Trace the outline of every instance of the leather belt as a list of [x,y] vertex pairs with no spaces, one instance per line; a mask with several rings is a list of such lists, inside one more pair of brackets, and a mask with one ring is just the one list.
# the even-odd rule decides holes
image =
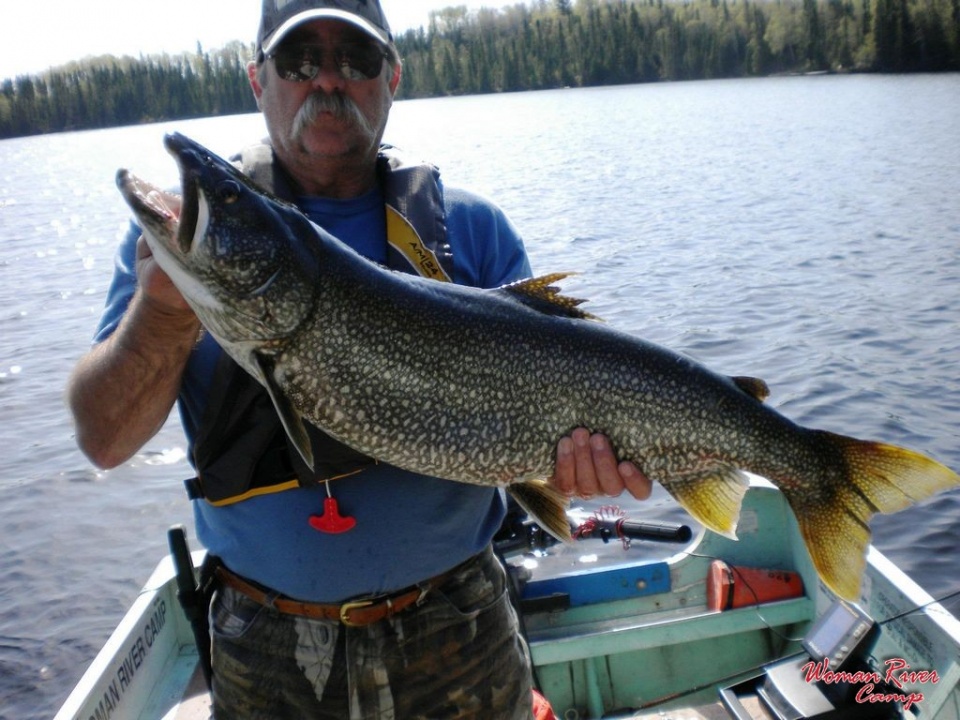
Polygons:
[[215,571],[216,578],[223,584],[239,592],[260,605],[272,608],[281,613],[315,619],[336,620],[350,627],[366,626],[391,617],[411,606],[420,604],[430,591],[438,587],[460,569],[460,565],[422,583],[392,595],[349,601],[342,604],[328,604],[299,601],[265,590],[237,575],[221,565]]

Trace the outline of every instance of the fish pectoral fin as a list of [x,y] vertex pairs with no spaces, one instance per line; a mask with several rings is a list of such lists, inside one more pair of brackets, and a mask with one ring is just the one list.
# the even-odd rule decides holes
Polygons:
[[919,453],[892,445],[855,439],[823,431],[811,431],[825,446],[823,454],[843,457],[834,478],[825,480],[826,486],[817,493],[783,489],[795,514],[813,563],[824,583],[840,597],[849,600],[858,598],[867,549],[871,538],[868,522],[875,513],[897,512],[940,491],[960,486],[960,476],[945,466]]
[[770,395],[770,391],[766,382],[761,379],[747,376],[734,376],[731,379],[743,392],[761,402],[765,401]]
[[496,289],[492,292],[503,292],[533,309],[545,314],[555,316],[597,320],[600,319],[578,308],[585,300],[566,296],[561,294],[559,289],[553,284],[575,273],[555,273],[515,282]]
[[521,483],[512,484],[507,487],[507,491],[527,513],[534,520],[546,531],[561,542],[572,542],[570,526],[566,513],[570,500],[544,480],[532,480]]
[[276,410],[280,420],[288,437],[309,468],[315,469],[311,443],[300,414],[294,407],[291,401],[277,384],[274,378],[272,364],[265,358],[257,355],[255,362],[260,372],[262,382]]
[[710,466],[678,475],[673,475],[669,482],[663,483],[665,488],[692,517],[709,529],[716,533],[736,541],[736,530],[743,498],[749,486],[749,479],[736,467],[718,462]]

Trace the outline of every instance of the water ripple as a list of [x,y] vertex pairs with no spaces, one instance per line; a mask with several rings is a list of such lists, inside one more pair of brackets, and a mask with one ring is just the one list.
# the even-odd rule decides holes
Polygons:
[[[772,386],[771,404],[803,424],[905,444],[960,469],[960,223],[960,113],[944,97],[960,97],[960,76],[791,78],[668,84],[399,102],[393,108],[386,139],[440,165],[446,181],[494,197],[524,235],[536,272],[580,271],[567,288],[610,324],[697,357],[719,372],[760,376]],[[111,274],[114,248],[128,216],[112,178],[121,165],[163,185],[176,182],[176,171],[159,140],[175,127],[224,155],[263,134],[262,118],[252,115],[0,142],[0,488],[5,491],[0,513],[0,695],[20,720],[50,717],[165,550],[165,528],[191,518],[179,480],[190,475],[176,418],[133,461],[109,473],[94,471],[76,448],[62,395],[72,365],[88,345]],[[935,593],[955,585],[960,502],[956,491],[874,524],[879,546]],[[635,503],[637,514],[681,520],[686,516],[660,492],[655,503]]]

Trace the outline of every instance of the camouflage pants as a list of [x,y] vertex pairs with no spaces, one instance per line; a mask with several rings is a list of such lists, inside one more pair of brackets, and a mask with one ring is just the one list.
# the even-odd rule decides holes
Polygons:
[[217,591],[211,609],[214,717],[218,719],[405,720],[531,720],[532,714],[530,663],[526,647],[517,631],[517,619],[506,590],[504,570],[489,549],[470,560],[422,601],[392,618],[364,627],[348,627],[336,622],[286,615],[260,605],[227,586]]

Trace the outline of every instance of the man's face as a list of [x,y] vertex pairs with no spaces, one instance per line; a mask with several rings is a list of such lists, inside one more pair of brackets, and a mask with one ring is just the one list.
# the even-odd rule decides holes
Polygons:
[[303,185],[311,185],[302,174],[333,169],[340,164],[359,164],[368,171],[376,155],[400,77],[399,66],[393,68],[385,60],[379,64],[379,74],[369,80],[354,73],[350,80],[339,69],[334,59],[335,50],[352,45],[362,45],[373,42],[367,35],[347,24],[337,21],[321,20],[305,24],[292,31],[276,51],[297,57],[304,46],[321,49],[319,72],[311,79],[300,81],[286,79],[278,74],[278,59],[268,58],[259,78],[251,66],[250,80],[278,155],[291,174]]

